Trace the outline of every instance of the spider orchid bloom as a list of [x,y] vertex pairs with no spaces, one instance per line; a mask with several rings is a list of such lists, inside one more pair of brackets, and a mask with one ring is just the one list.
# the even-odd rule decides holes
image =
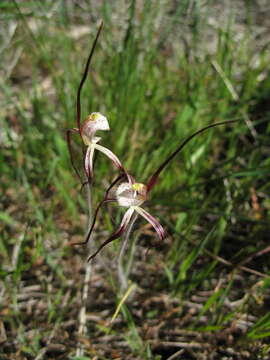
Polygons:
[[[131,220],[134,213],[136,213],[140,215],[148,221],[153,227],[157,233],[160,240],[163,240],[165,236],[165,232],[158,220],[151,215],[144,209],[140,206],[147,200],[147,187],[145,184],[133,182],[133,183],[124,182],[119,185],[115,193],[116,197],[115,199],[110,199],[108,198],[102,202],[117,201],[118,205],[122,207],[128,208],[123,217],[119,228],[98,248],[96,252],[89,257],[88,261],[94,258],[101,250],[105,246],[112,241],[118,238],[123,234]],[[90,237],[93,228],[93,224],[92,226],[87,241]],[[94,222],[96,221],[96,217],[97,211],[95,213]],[[108,189],[106,193],[108,197]]]
[[[158,221],[158,220],[151,215],[144,209],[140,206],[147,200],[147,186],[141,183],[132,183],[134,184],[126,183],[121,183],[117,189],[116,193],[116,197],[117,201],[120,206],[129,208],[122,219],[124,220],[125,217],[130,220],[134,212],[136,212],[147,220],[155,229],[160,240],[163,240],[165,236],[165,232],[163,228]],[[124,228],[123,232],[128,224],[128,222],[123,221]]]
[[124,182],[119,185],[115,193],[115,197],[110,198],[109,193],[112,188],[125,176],[121,174],[108,188],[105,193],[104,199],[98,205],[95,212],[92,225],[84,242],[79,244],[86,244],[89,240],[97,219],[98,212],[105,203],[112,202],[117,202],[120,206],[128,208],[122,219],[120,226],[107,240],[102,243],[95,253],[92,254],[88,259],[88,261],[92,260],[107,244],[120,237],[126,229],[134,213],[136,212],[142,216],[153,226],[162,241],[166,235],[163,228],[157,220],[144,209],[140,206],[148,199],[150,193],[156,184],[160,174],[164,169],[176,156],[185,146],[193,138],[203,132],[213,127],[224,125],[240,121],[241,120],[230,120],[209,125],[197,131],[184,140],[177,148],[158,168],[150,178],[146,184],[137,183],[132,177],[130,183]]
[[[93,179],[93,161],[95,149],[99,151],[106,155],[121,172],[126,174],[127,178],[130,180],[128,175],[122,164],[119,159],[112,151],[105,147],[97,143],[101,140],[101,137],[95,136],[96,132],[101,130],[106,131],[110,130],[109,124],[107,118],[99,112],[92,112],[83,123],[80,130],[77,128],[70,129],[67,134],[70,134],[70,131],[80,134],[82,141],[87,148],[84,154],[84,168],[87,179],[90,181]],[[81,181],[82,182],[81,178],[77,169],[74,164],[72,153],[72,149],[70,143],[70,138],[68,135],[68,142],[72,165]]]
[[73,151],[71,143],[71,134],[79,134],[82,141],[88,148],[84,154],[84,170],[88,181],[91,181],[93,177],[93,163],[94,151],[98,150],[106,155],[122,173],[126,174],[128,181],[131,182],[131,180],[126,172],[117,156],[108,149],[98,144],[101,138],[95,136],[95,133],[100,130],[106,131],[110,130],[110,128],[106,117],[98,112],[94,112],[89,115],[85,121],[81,125],[81,92],[89,71],[91,60],[93,56],[103,24],[101,21],[96,37],[94,41],[89,55],[86,64],[82,78],[78,87],[77,94],[76,108],[77,110],[77,128],[67,129],[67,142],[72,166],[81,182],[83,185],[84,182],[76,165],[73,156]]
[[84,143],[87,147],[86,152],[84,156],[84,166],[86,175],[88,179],[93,179],[93,159],[95,150],[98,150],[106,155],[114,164],[120,171],[125,172],[125,171],[120,161],[116,155],[111,151],[105,147],[98,144],[101,138],[95,136],[97,130],[102,130],[106,131],[110,130],[109,124],[105,116],[98,112],[95,112],[88,116],[88,117],[84,122],[81,128],[81,136]]

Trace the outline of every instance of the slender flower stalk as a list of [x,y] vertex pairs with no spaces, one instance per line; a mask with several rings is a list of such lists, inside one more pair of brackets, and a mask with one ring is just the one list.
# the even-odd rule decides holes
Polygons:
[[[121,291],[125,290],[127,287],[128,283],[127,278],[128,280],[128,274],[130,266],[127,266],[127,269],[125,273],[125,271],[122,263],[126,248],[128,244],[131,232],[136,221],[138,216],[138,214],[133,214],[133,215],[130,222],[127,227],[124,233],[120,251],[119,254],[117,268],[118,273],[118,277],[121,287]],[[131,254],[129,263],[130,262],[132,261],[132,255],[134,254]]]
[[[87,321],[86,317],[86,313],[87,303],[89,303],[89,288],[93,267],[92,263],[88,262],[85,267],[85,272],[83,286],[82,288],[81,305],[78,318],[79,325],[78,330],[78,338],[85,336],[87,331],[86,322]],[[89,183],[86,184],[88,211],[88,223],[86,233],[92,221],[92,200],[91,189],[92,185]],[[85,347],[82,341],[78,341],[76,352],[77,357],[84,355]],[[92,243],[91,241],[89,249],[91,251],[92,247]]]
[[114,197],[110,197],[109,193],[113,186],[121,179],[120,177],[110,185],[105,194],[104,198],[97,207],[95,212],[92,225],[90,229],[85,244],[89,239],[94,228],[98,213],[103,204],[110,202],[117,202],[119,206],[127,209],[123,216],[120,226],[112,233],[88,259],[90,261],[108,244],[121,236],[126,230],[131,221],[133,213],[140,215],[153,226],[160,240],[163,240],[165,236],[165,231],[164,229],[157,219],[147,212],[142,206],[145,201],[148,200],[150,192],[153,190],[161,173],[165,168],[181,151],[193,138],[209,129],[214,127],[233,123],[240,120],[231,120],[229,121],[220,122],[209,125],[197,131],[184,140],[169,156],[158,168],[149,179],[146,184],[138,183],[132,178],[132,182],[123,182],[118,186]]
[[[82,184],[87,186],[88,221],[86,233],[87,243],[90,238],[91,234],[88,229],[95,220],[92,219],[92,195],[93,164],[94,154],[96,150],[100,151],[110,159],[121,173],[119,179],[126,177],[131,184],[132,179],[126,172],[117,156],[111,151],[98,143],[102,139],[96,136],[96,131],[106,131],[110,130],[109,124],[107,118],[99,112],[94,112],[89,115],[83,123],[81,120],[81,93],[88,74],[92,58],[103,26],[103,22],[101,22],[89,55],[86,64],[77,92],[76,107],[76,117],[77,127],[70,129],[66,132],[68,148],[70,154],[71,164]],[[92,263],[87,263],[85,271],[85,277],[82,292],[82,302],[79,314],[79,326],[78,333],[80,337],[86,334],[86,307],[88,300],[89,286],[92,270]],[[83,148],[84,175],[82,177],[75,161],[72,145],[72,136],[75,134],[79,135]],[[82,356],[84,353],[84,348],[83,344],[79,342],[76,352],[76,356]],[[89,245],[90,253],[92,250],[92,241]],[[107,198],[105,202],[110,201]],[[85,177],[87,180],[85,183]]]

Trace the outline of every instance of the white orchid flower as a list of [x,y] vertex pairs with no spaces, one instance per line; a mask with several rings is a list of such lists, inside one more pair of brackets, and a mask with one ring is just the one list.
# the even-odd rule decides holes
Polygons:
[[95,257],[101,250],[105,246],[112,241],[120,237],[127,227],[130,222],[133,215],[136,212],[148,221],[153,227],[157,233],[158,237],[163,240],[165,236],[165,232],[163,228],[156,218],[151,215],[143,208],[141,206],[147,199],[147,186],[141,183],[132,182],[134,183],[123,182],[119,185],[115,193],[116,198],[111,200],[108,196],[109,191],[107,189],[106,195],[107,195],[103,201],[98,207],[96,211],[93,224],[87,237],[86,243],[90,237],[96,217],[98,211],[101,205],[105,202],[109,202],[116,201],[118,205],[127,209],[123,217],[119,227],[105,242],[103,242],[96,252],[89,257],[89,261]]
[[87,148],[84,158],[84,166],[86,175],[88,179],[93,179],[93,161],[95,149],[105,154],[114,164],[119,170],[124,171],[124,169],[120,161],[116,155],[111,151],[107,148],[98,144],[101,138],[95,136],[96,132],[100,130],[106,131],[110,130],[109,124],[107,118],[99,112],[94,112],[83,122],[81,130],[81,136],[83,141]]

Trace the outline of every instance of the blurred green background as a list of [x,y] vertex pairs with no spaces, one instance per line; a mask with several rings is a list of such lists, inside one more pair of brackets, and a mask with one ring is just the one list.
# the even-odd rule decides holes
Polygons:
[[[179,351],[179,359],[253,359],[267,359],[269,350],[270,320],[267,304],[269,300],[269,185],[270,82],[269,75],[269,5],[267,1],[159,0],[71,1],[22,1],[0,1],[0,147],[1,196],[0,219],[0,353],[3,359],[114,359],[168,359]],[[92,63],[92,68],[82,93],[82,118],[98,110],[107,116],[112,131],[102,134],[102,144],[116,153],[137,181],[146,182],[148,178],[183,139],[200,128],[215,122],[236,119],[243,120],[235,124],[216,128],[193,139],[163,173],[146,207],[151,214],[159,219],[169,233],[167,239],[161,244],[150,227],[142,220],[138,220],[133,237],[137,239],[130,278],[137,286],[137,292],[123,306],[117,322],[112,326],[108,323],[121,297],[114,274],[119,242],[108,247],[96,261],[89,294],[87,336],[83,339],[77,338],[77,319],[81,304],[81,290],[87,253],[85,249],[70,247],[71,242],[83,240],[87,217],[85,196],[71,167],[65,139],[65,130],[76,125],[76,93],[86,60],[101,19],[104,26]],[[94,204],[101,199],[103,191],[117,174],[115,167],[101,154],[95,163]],[[108,207],[99,218],[95,237],[98,245],[122,218],[117,208]],[[85,357],[74,357],[78,341],[85,345]],[[77,141],[78,166],[82,165],[80,146]]]

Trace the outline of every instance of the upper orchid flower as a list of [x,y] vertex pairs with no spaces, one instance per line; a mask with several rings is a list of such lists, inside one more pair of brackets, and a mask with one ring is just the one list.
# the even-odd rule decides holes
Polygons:
[[114,197],[109,196],[110,191],[125,175],[120,175],[109,187],[106,192],[103,200],[99,204],[95,212],[93,222],[85,241],[80,244],[86,244],[89,240],[97,218],[98,213],[102,205],[109,202],[117,202],[119,206],[128,208],[123,217],[120,225],[106,241],[102,243],[95,253],[90,256],[88,260],[92,260],[101,250],[106,245],[112,241],[120,237],[126,229],[131,220],[133,214],[136,212],[147,220],[154,228],[161,241],[165,236],[165,232],[158,220],[148,213],[145,209],[141,207],[148,198],[150,192],[155,185],[161,172],[192,138],[210,128],[235,122],[239,120],[233,120],[229,121],[221,122],[209,125],[199,130],[191,135],[181,143],[179,147],[162,163],[150,178],[146,184],[147,185],[137,182],[130,176],[131,181],[122,183],[118,186]]
[[83,181],[73,159],[73,153],[71,145],[71,134],[76,133],[80,135],[82,142],[88,147],[84,153],[84,166],[86,177],[89,182],[93,177],[93,161],[94,151],[98,150],[105,154],[114,164],[122,173],[126,174],[126,177],[129,179],[128,175],[117,156],[113,152],[106,148],[98,144],[101,138],[95,136],[96,132],[100,130],[104,130],[106,131],[110,130],[109,124],[105,116],[98,112],[94,112],[89,115],[81,126],[81,92],[88,73],[92,57],[94,53],[100,33],[103,26],[102,21],[100,26],[88,57],[84,72],[77,91],[77,128],[67,129],[67,141],[72,165],[75,171],[82,183]]
[[88,116],[88,117],[84,122],[81,128],[81,136],[84,143],[87,147],[86,152],[84,156],[84,166],[87,177],[90,180],[93,176],[93,158],[95,149],[103,153],[109,158],[110,158],[118,169],[124,172],[125,171],[120,161],[117,156],[113,154],[113,152],[106,148],[98,144],[101,138],[95,136],[96,131],[101,130],[110,130],[110,128],[106,117],[100,113],[95,112]]

